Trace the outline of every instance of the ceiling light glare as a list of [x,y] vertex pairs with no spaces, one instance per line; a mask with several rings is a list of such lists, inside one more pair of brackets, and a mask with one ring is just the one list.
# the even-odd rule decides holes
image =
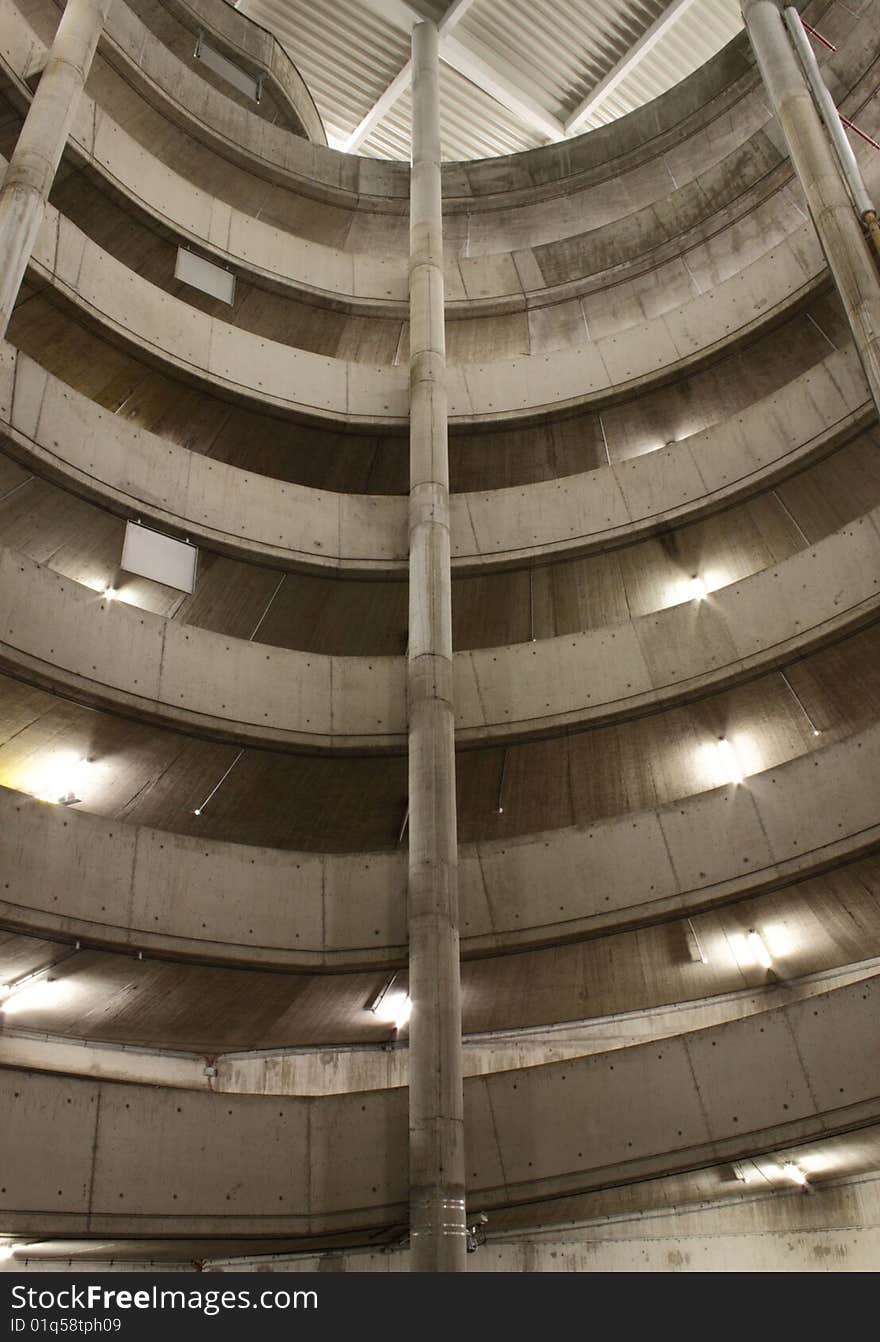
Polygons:
[[854,1151],[838,1148],[833,1151],[810,1152],[799,1156],[798,1165],[800,1169],[808,1178],[817,1173],[846,1172],[848,1164],[858,1157]]
[[783,957],[794,953],[797,943],[796,939],[785,924],[772,924],[763,927],[761,935],[771,955],[775,958]]
[[736,752],[731,742],[722,736],[718,742],[718,753],[726,779],[731,783],[738,785],[743,783],[744,777]]
[[62,981],[45,979],[37,982],[30,981],[22,984],[21,988],[11,987],[9,994],[0,1004],[0,1011],[5,1015],[11,1015],[33,1010],[38,1010],[58,1005],[69,993],[69,985]]
[[4,1244],[0,1246],[0,1262],[9,1261],[13,1257],[15,1250],[14,1244]]
[[698,574],[694,574],[692,577],[675,582],[669,590],[669,597],[666,605],[681,605],[692,601],[699,602],[703,601],[709,594],[709,588],[704,578]]
[[406,990],[394,987],[393,977],[376,995],[368,1007],[377,1020],[385,1024],[393,1025],[398,1030],[407,1024],[411,1016],[412,1006],[410,996]]
[[108,602],[112,602],[118,595],[116,589],[111,586],[108,586],[103,589],[102,595]]
[[87,758],[71,754],[56,759],[48,766],[33,794],[37,800],[52,804],[70,805],[79,803],[82,799],[84,787],[91,773],[93,765]]
[[750,951],[759,965],[768,970],[772,968],[772,958],[768,948],[761,934],[753,928],[747,935],[747,944]]
[[786,1177],[799,1186],[804,1187],[809,1183],[806,1174],[796,1165],[792,1162],[785,1162],[782,1167],[782,1172]]

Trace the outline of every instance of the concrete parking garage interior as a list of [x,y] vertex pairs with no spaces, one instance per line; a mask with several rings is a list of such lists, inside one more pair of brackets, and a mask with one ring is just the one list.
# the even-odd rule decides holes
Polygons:
[[880,235],[880,0],[611,0],[593,5],[532,0],[318,0],[0,0],[0,902],[0,1270],[637,1272],[868,1270],[880,1251]]

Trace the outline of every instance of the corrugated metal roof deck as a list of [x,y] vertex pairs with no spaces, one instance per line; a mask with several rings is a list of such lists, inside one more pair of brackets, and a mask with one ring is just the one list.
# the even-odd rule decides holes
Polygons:
[[[466,5],[449,36],[490,74],[556,121],[564,123],[649,27],[670,7],[667,0],[476,0]],[[409,37],[405,29],[407,10],[440,22],[448,6],[443,0],[292,0],[239,0],[238,7],[275,33],[286,46],[309,87],[323,119],[330,143],[341,148],[409,60]],[[585,120],[581,130],[606,123],[654,98],[695,70],[737,34],[742,26],[738,0],[690,0],[649,50]],[[447,161],[480,158],[520,151],[548,142],[549,134],[535,119],[525,117],[469,78],[445,62],[442,67],[443,153]],[[407,87],[356,150],[368,156],[408,160],[410,152],[410,101]]]

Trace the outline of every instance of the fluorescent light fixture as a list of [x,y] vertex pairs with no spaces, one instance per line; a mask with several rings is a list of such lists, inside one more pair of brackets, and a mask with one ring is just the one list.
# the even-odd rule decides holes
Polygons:
[[688,917],[685,924],[685,937],[690,958],[692,962],[707,964],[708,962],[707,958],[692,920]]
[[734,746],[724,737],[720,737],[718,743],[718,753],[721,760],[723,769],[729,782],[738,785],[743,782],[744,776]]
[[13,1257],[15,1250],[15,1246],[11,1244],[7,1244],[3,1245],[0,1245],[0,1262],[7,1261]]
[[764,926],[761,935],[771,955],[775,958],[787,956],[793,953],[797,943],[796,939],[785,924],[773,924]]
[[701,602],[707,599],[712,593],[730,584],[734,579],[730,572],[719,568],[703,568],[702,570],[693,572],[690,577],[677,580],[668,587],[667,606],[681,604],[692,601]]
[[412,1004],[408,991],[395,987],[397,975],[393,975],[379,990],[367,1005],[367,1009],[371,1011],[379,1022],[392,1025],[399,1030],[410,1020]]
[[87,758],[69,754],[56,759],[41,777],[38,785],[32,792],[37,800],[52,804],[69,805],[78,804],[82,799],[83,783],[87,781],[92,765]]
[[111,580],[97,578],[86,582],[83,584],[98,594],[104,599],[111,601],[118,598],[119,594],[113,585]]
[[699,602],[705,599],[709,592],[709,588],[704,578],[698,574],[694,574],[691,578],[679,580],[672,584],[668,590],[667,606],[673,606],[687,603],[693,601]]
[[799,1156],[798,1166],[808,1178],[815,1173],[845,1172],[848,1162],[854,1158],[858,1158],[852,1150],[848,1152],[839,1148],[830,1152],[827,1148],[820,1152],[809,1152]]
[[760,966],[766,969],[772,969],[772,958],[763,937],[757,930],[753,929],[748,932],[747,941],[749,949]]
[[807,1186],[808,1182],[806,1174],[796,1165],[792,1162],[785,1162],[782,1167],[782,1173],[796,1184],[802,1187]]
[[63,981],[47,979],[24,982],[20,988],[13,986],[8,995],[0,1004],[0,1012],[6,1015],[58,1005],[68,993],[69,985]]
[[738,934],[730,937],[729,943],[737,964],[742,969],[761,967],[766,971],[769,979],[777,979],[772,955],[764,935],[753,929],[747,934]]

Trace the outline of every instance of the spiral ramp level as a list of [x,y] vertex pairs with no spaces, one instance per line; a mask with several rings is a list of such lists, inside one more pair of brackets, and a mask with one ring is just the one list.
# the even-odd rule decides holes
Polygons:
[[[26,1269],[192,1264],[313,1267],[330,1254],[378,1271],[407,1267],[407,1030],[370,1007],[407,991],[408,166],[330,150],[304,82],[275,40],[219,0],[113,0],[0,353],[0,982],[0,1102],[8,1135],[0,1195],[0,1228]],[[795,1242],[800,1266],[861,1266],[875,1249],[880,1192],[880,428],[868,378],[745,33],[681,85],[600,131],[503,160],[443,165],[452,596],[467,1213],[488,1215],[480,1270],[779,1266]],[[836,43],[823,65],[842,108],[880,136],[880,5],[814,1],[804,9]],[[1,0],[0,154],[11,159],[60,17],[55,0]],[[123,535],[132,521],[199,548],[192,594],[121,568]],[[258,111],[189,59],[193,29],[269,76]],[[178,247],[237,277],[231,304],[175,277]],[[857,151],[868,189],[880,198],[880,157]]]

